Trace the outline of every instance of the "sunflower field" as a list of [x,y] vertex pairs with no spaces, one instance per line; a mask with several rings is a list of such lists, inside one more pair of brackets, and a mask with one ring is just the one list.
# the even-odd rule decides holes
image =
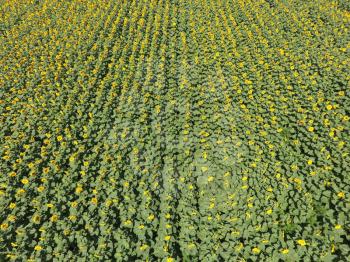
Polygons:
[[350,6],[347,0],[69,0],[0,0],[0,261],[258,261],[350,261],[350,250]]

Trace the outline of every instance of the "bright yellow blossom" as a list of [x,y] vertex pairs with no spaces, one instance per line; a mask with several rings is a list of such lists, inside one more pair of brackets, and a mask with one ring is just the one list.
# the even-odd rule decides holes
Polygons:
[[314,130],[314,127],[310,126],[309,128],[308,126],[308,131],[311,132],[315,131]]
[[252,252],[256,254],[260,253],[262,251],[258,248],[256,247],[252,249]]
[[40,245],[36,245],[34,249],[37,251],[41,251],[43,249]]
[[297,243],[301,246],[306,246],[307,244],[305,240],[301,239],[297,240]]
[[336,226],[335,224],[335,229],[338,230],[340,230],[342,227],[342,225],[338,224]]
[[21,183],[25,185],[27,185],[29,182],[30,181],[26,178],[25,178],[21,180]]
[[343,192],[339,192],[337,195],[339,198],[344,199],[345,197],[345,193]]
[[169,241],[171,238],[172,237],[168,235],[166,236],[165,236],[164,240],[167,241]]

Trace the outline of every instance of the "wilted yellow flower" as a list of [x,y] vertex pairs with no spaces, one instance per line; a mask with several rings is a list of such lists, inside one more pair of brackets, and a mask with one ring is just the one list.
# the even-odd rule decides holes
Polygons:
[[39,222],[40,224],[40,220],[41,220],[39,215],[34,215],[32,219],[33,222],[38,224]]
[[10,222],[14,222],[16,220],[16,216],[12,215],[10,215],[9,214],[8,219]]
[[26,192],[24,189],[18,189],[17,192],[18,195],[22,194]]
[[295,183],[300,184],[302,183],[302,180],[299,178],[295,178],[294,181]]
[[284,254],[288,254],[289,253],[289,249],[285,248],[281,250],[281,253]]
[[124,223],[124,225],[129,226],[133,223],[132,222],[131,220],[126,220]]
[[114,202],[113,201],[108,199],[108,201],[107,199],[105,203],[106,207],[112,206],[110,205]]
[[293,171],[297,171],[298,170],[298,166],[296,165],[291,165],[292,172]]
[[207,155],[208,157],[207,152],[203,152],[202,155],[203,158],[206,159],[207,159]]
[[56,215],[52,215],[50,219],[51,222],[57,222],[58,218],[58,215],[54,214]]
[[196,248],[195,247],[196,245],[194,243],[190,243],[186,246],[190,249]]
[[212,182],[214,179],[214,177],[213,176],[209,176],[207,180],[208,182]]
[[[267,189],[268,192],[273,192],[273,188],[270,187],[268,188]],[[279,174],[276,175],[277,178],[277,175],[281,175]]]
[[200,169],[204,172],[206,172],[208,169],[208,167],[203,167]]
[[76,221],[77,217],[75,215],[71,215],[67,218],[69,218],[69,220],[74,221],[72,222]]
[[75,191],[76,194],[78,194],[82,192],[83,190],[84,189],[80,186],[78,186]]
[[316,175],[316,171],[311,171],[310,174],[311,176],[315,176]]
[[161,111],[161,106],[160,105],[156,105],[155,110],[158,115]]
[[14,260],[18,257],[14,254],[7,254],[6,257],[7,258]]
[[8,224],[7,223],[3,223],[2,225],[1,223],[0,229],[4,231],[7,230],[8,226]]
[[140,250],[142,250],[142,251],[147,249],[149,246],[147,244],[143,244],[145,245],[140,246]]

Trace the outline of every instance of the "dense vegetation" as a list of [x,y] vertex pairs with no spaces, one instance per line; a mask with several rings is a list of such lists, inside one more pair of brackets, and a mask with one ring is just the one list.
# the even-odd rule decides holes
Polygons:
[[116,0],[112,1],[92,0],[0,0],[0,259],[16,261],[201,261],[344,261],[350,257],[350,123],[350,55],[350,9],[347,0]]

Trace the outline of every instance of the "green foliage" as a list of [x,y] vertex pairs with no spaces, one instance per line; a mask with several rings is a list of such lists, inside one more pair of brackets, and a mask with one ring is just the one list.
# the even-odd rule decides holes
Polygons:
[[349,240],[350,150],[349,33],[350,19],[347,1],[235,0],[182,0],[74,1],[0,0],[0,212],[0,261],[310,261],[346,261],[350,256]]

